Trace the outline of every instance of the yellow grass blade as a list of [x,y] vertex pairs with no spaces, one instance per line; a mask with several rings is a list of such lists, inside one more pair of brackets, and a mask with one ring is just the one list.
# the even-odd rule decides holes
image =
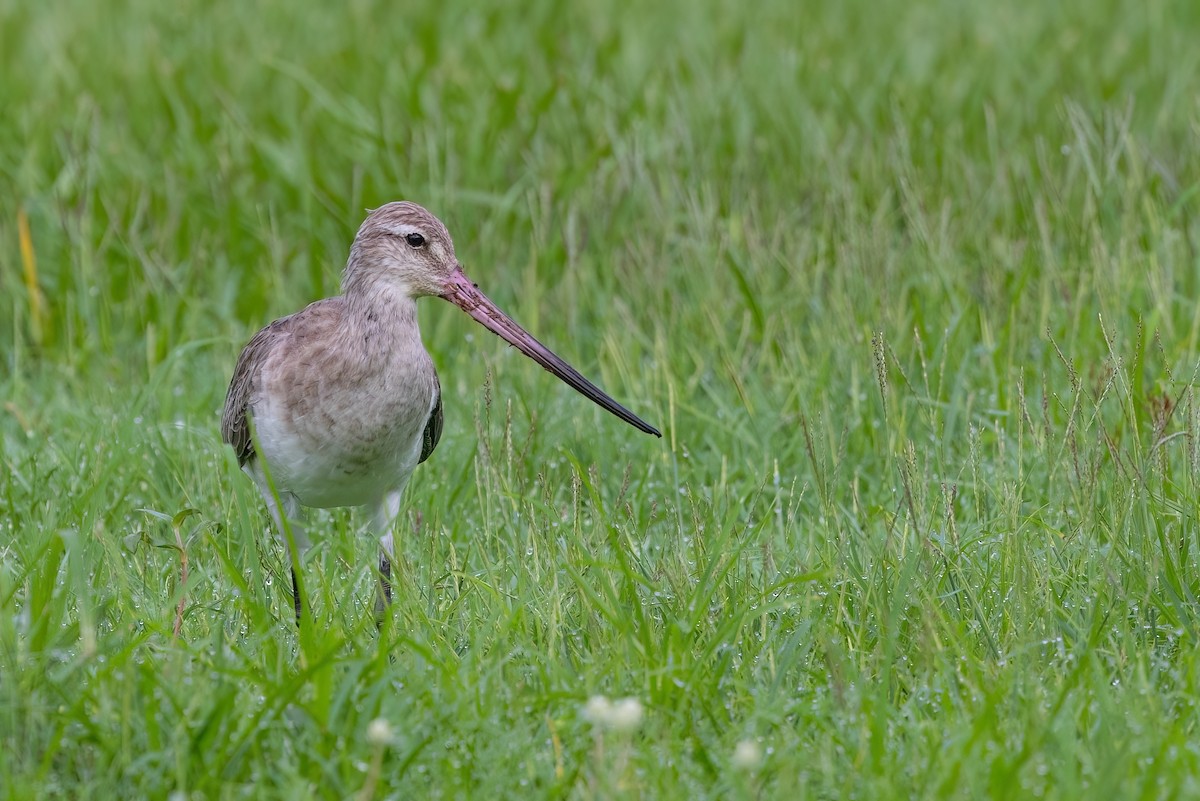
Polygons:
[[44,301],[38,282],[37,265],[27,215],[23,209],[19,209],[17,215],[19,245],[24,269],[24,278],[29,300],[32,338],[35,344],[41,344],[43,337]]

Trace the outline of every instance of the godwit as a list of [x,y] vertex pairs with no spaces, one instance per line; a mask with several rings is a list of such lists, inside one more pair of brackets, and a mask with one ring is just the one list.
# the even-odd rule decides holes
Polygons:
[[392,527],[399,512],[402,493],[415,467],[429,457],[442,437],[443,415],[439,380],[418,331],[416,298],[433,295],[448,300],[586,397],[642,431],[661,437],[661,433],[612,399],[509,318],[468,279],[456,257],[451,237],[443,223],[424,208],[411,202],[391,202],[371,212],[357,231],[342,278],[342,295],[318,301],[261,329],[240,352],[223,410],[222,438],[235,449],[241,467],[257,483],[281,539],[284,517],[290,522],[299,553],[292,553],[293,600],[298,623],[303,609],[294,566],[309,542],[298,520],[300,507],[368,506],[371,532],[381,540],[379,612],[391,599],[390,572],[394,555]]

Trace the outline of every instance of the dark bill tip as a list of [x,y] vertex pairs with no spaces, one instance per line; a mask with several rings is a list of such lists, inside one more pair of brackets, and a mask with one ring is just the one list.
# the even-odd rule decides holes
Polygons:
[[603,408],[641,431],[661,438],[661,432],[631,412],[592,383],[574,368],[543,345],[502,311],[471,282],[459,266],[450,277],[443,298],[454,303],[487,329],[496,334],[581,394]]

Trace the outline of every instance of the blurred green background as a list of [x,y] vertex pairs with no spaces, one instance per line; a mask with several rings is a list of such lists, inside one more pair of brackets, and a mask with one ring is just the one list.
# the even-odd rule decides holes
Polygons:
[[[815,797],[1189,797],[1197,794],[1197,407],[1200,154],[1200,5],[1182,0],[1027,2],[585,2],[569,4],[61,1],[0,0],[0,724],[0,794],[12,797]],[[469,273],[500,306],[666,435],[660,444],[604,416],[444,303],[421,302],[423,334],[443,378],[447,434],[408,490],[395,625],[376,634],[369,611],[372,548],[349,513],[315,515],[323,541],[307,566],[319,635],[298,638],[290,623],[284,566],[255,493],[218,437],[218,414],[238,348],[268,321],[331,293],[364,209],[404,197],[445,219]],[[645,711],[634,731],[609,730],[580,711],[596,693],[637,698]],[[368,721],[382,717],[394,728],[386,742],[366,739]]]

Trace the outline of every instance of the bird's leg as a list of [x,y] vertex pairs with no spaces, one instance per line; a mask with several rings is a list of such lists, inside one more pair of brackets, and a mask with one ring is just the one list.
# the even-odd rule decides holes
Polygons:
[[376,599],[375,609],[377,626],[381,627],[386,610],[392,604],[391,565],[394,553],[393,525],[399,514],[401,496],[400,492],[394,492],[385,497],[372,513],[372,533],[379,537],[380,546],[379,567],[379,592]]
[[291,568],[292,589],[296,624],[298,628],[301,624],[302,612],[302,603],[295,568]]
[[284,540],[288,549],[289,567],[291,573],[293,602],[296,624],[299,629],[303,613],[303,602],[296,570],[302,563],[302,557],[310,545],[303,525],[300,519],[300,506],[295,496],[287,493],[282,500],[291,537],[289,541],[281,520],[277,525],[280,538]]
[[381,595],[377,605],[377,612],[382,612],[384,606],[390,606],[392,602],[391,571],[391,564],[389,556],[381,549],[379,565],[380,583]]
[[[301,517],[301,507],[295,495],[286,492],[279,495],[279,503],[261,470],[247,470],[255,480],[259,487],[273,522],[276,535],[288,548],[289,564],[292,582],[292,591],[296,622],[298,628],[302,617],[303,606],[296,569],[301,562],[301,557],[310,545]],[[292,548],[294,544],[296,550],[293,555]],[[290,541],[287,534],[290,530]]]

